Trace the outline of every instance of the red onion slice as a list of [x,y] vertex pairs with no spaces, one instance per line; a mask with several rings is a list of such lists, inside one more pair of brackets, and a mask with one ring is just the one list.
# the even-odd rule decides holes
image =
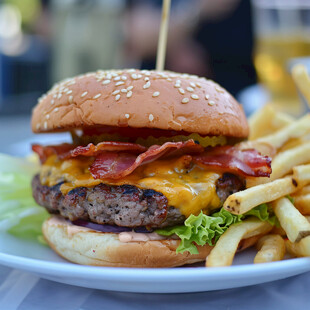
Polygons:
[[144,226],[136,227],[132,228],[128,227],[124,227],[113,225],[99,224],[83,220],[77,219],[79,220],[72,221],[72,224],[103,232],[110,233],[115,233],[128,232],[133,231],[139,233],[149,233],[153,232],[153,230],[149,230]]

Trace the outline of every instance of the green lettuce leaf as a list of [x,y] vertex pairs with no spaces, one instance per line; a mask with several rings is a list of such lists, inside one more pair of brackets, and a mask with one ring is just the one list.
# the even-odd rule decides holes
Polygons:
[[186,251],[190,252],[192,254],[199,254],[196,245],[200,245],[202,246],[208,243],[210,245],[214,245],[223,233],[233,224],[241,222],[244,219],[249,216],[254,216],[258,218],[262,221],[267,221],[274,226],[276,222],[276,218],[270,211],[267,204],[263,204],[242,215],[234,215],[222,208],[217,212],[209,216],[202,213],[202,211],[198,216],[190,215],[186,220],[183,225],[176,226],[168,228],[156,230],[157,233],[164,236],[169,236],[176,234],[181,239],[181,243],[177,249],[177,253],[182,253]]
[[37,205],[32,196],[31,183],[33,175],[39,171],[39,163],[34,157],[25,159],[13,157],[8,155],[0,154],[0,231],[7,231],[17,237],[35,239],[42,239],[41,227],[43,222],[48,216],[48,214],[45,209]]

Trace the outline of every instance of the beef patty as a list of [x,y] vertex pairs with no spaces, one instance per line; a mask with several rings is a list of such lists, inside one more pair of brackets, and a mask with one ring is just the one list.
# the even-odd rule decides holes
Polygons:
[[[174,225],[183,224],[185,218],[178,209],[168,205],[168,200],[162,193],[149,189],[141,189],[135,186],[129,185],[111,186],[103,183],[91,188],[81,187],[73,189],[64,196],[60,190],[61,183],[51,187],[45,186],[41,184],[39,174],[33,178],[32,184],[33,194],[34,198],[38,204],[46,208],[48,212],[55,214],[59,213],[64,217],[73,221],[79,219],[85,220],[100,224],[105,224],[129,227],[148,226],[155,228],[161,228]],[[222,203],[231,193],[241,190],[244,186],[243,182],[236,176],[229,174],[225,174],[217,182],[217,193]]]

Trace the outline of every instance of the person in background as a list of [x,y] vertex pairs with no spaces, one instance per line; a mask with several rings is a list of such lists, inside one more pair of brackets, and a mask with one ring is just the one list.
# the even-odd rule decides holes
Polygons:
[[[173,0],[172,3],[167,50],[166,69],[181,72],[186,72],[213,79],[225,87],[234,95],[244,88],[256,82],[256,77],[252,59],[252,50],[253,42],[250,0],[195,0],[191,1],[181,0]],[[155,63],[159,28],[161,17],[162,0],[127,0],[127,10],[124,20],[124,30],[126,46],[126,60],[129,65],[149,69],[155,69]]]

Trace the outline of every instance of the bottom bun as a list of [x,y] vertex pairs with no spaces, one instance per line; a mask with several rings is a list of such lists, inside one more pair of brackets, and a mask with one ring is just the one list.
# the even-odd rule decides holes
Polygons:
[[204,261],[210,252],[212,247],[208,245],[197,247],[200,254],[191,254],[187,252],[181,254],[175,252],[181,241],[171,239],[167,240],[132,242],[125,243],[119,241],[118,234],[110,233],[104,233],[77,226],[57,216],[53,216],[43,223],[43,234],[50,247],[61,256],[70,261],[78,264],[100,266],[123,267],[174,267]]

